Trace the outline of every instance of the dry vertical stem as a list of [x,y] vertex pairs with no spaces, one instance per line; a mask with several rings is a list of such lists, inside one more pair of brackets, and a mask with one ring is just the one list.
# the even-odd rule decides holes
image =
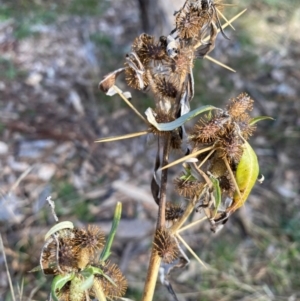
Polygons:
[[[147,276],[144,289],[143,297],[142,301],[152,301],[154,293],[158,275],[159,267],[160,267],[161,259],[155,249],[156,248],[152,247],[151,254]],[[166,192],[168,176],[168,168],[162,171],[160,191],[159,204],[159,208],[157,225],[156,230],[164,228],[165,224],[166,197]],[[163,154],[163,158],[162,167],[168,164],[169,153],[170,153],[171,136],[169,133],[165,138],[164,145]]]

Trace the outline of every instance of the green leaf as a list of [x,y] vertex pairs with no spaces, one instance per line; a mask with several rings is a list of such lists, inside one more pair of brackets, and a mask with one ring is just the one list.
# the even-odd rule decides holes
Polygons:
[[94,275],[92,275],[88,276],[82,283],[81,282],[80,289],[84,291],[85,290],[87,290],[91,288],[94,282]]
[[59,301],[58,297],[57,296],[57,291],[59,291],[63,288],[66,283],[70,281],[74,278],[74,274],[72,272],[71,274],[59,275],[55,276],[52,282],[51,287],[51,295],[54,301]]
[[211,175],[210,178],[212,182],[213,186],[213,192],[215,200],[215,210],[214,215],[216,215],[218,211],[219,207],[221,203],[221,190],[220,188],[218,179]]
[[100,256],[100,261],[105,261],[109,257],[111,253],[110,251],[116,232],[118,226],[121,218],[122,206],[122,205],[119,201],[116,206],[113,220],[112,225],[109,236],[108,235],[107,241],[102,252]]
[[239,187],[240,193],[237,191],[235,192],[232,205],[228,209],[228,211],[234,211],[243,205],[247,199],[257,179],[259,172],[259,167],[258,160],[256,154],[248,142],[245,141],[243,145],[244,150],[240,161],[238,164],[236,172],[236,178],[237,186]]
[[190,181],[194,181],[197,180],[192,174],[192,169],[188,166],[183,168],[185,169],[185,173],[179,178],[182,180]]
[[80,273],[86,277],[90,276],[88,275],[93,275],[98,274],[102,275],[104,274],[103,270],[97,267],[92,266],[88,266],[88,267],[84,269],[84,270]]
[[210,105],[206,105],[208,106],[202,106],[186,114],[185,114],[173,121],[168,123],[157,123],[154,116],[153,112],[151,108],[148,108],[145,112],[146,117],[147,115],[148,122],[152,124],[154,126],[160,131],[171,131],[181,126],[187,121],[202,113],[213,110],[214,109],[219,109],[215,107]]
[[50,239],[51,235],[61,230],[66,229],[73,229],[74,227],[73,223],[69,221],[63,221],[65,222],[61,222],[55,225],[46,233],[45,238],[45,242],[49,237]]
[[260,121],[265,120],[274,120],[274,118],[267,116],[257,116],[259,117],[252,118],[250,122],[249,121],[249,125],[253,125]]
[[102,275],[104,277],[115,286],[116,286],[115,282],[108,276],[104,274],[104,273],[100,268],[92,266],[89,266],[89,267],[85,269],[82,273],[83,275],[83,272],[88,272],[88,273],[93,275],[98,274]]

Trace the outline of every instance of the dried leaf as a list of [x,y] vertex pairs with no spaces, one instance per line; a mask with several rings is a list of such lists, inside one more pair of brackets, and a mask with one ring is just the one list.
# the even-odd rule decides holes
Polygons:
[[45,242],[49,237],[50,239],[51,235],[61,230],[66,229],[73,229],[74,227],[73,223],[69,221],[63,221],[65,222],[61,222],[52,227],[46,234],[45,237]]
[[109,92],[110,88],[114,86],[116,81],[117,76],[125,70],[125,68],[120,68],[110,73],[105,76],[104,76],[103,80],[99,83],[99,89],[105,93],[107,94]]

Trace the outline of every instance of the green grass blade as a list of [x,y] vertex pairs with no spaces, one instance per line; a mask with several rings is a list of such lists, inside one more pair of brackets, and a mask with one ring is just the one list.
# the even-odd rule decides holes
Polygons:
[[100,261],[105,261],[109,257],[111,253],[110,251],[116,232],[118,226],[121,218],[122,206],[122,205],[119,201],[116,206],[113,220],[111,230],[104,248],[100,256]]

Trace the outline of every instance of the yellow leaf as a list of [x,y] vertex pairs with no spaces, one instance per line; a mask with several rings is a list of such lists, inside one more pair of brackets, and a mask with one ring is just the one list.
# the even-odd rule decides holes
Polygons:
[[257,179],[259,172],[259,167],[258,160],[256,154],[250,145],[250,144],[245,141],[243,154],[239,163],[238,164],[235,178],[236,178],[237,185],[239,188],[239,192],[237,191],[235,192],[232,205],[227,209],[227,212],[233,212],[243,205],[247,199]]

